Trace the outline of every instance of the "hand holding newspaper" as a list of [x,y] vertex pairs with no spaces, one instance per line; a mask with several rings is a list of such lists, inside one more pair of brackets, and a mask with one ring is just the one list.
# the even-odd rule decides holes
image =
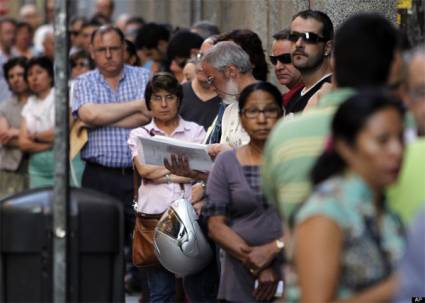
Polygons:
[[163,136],[155,136],[151,137],[140,137],[140,143],[139,147],[141,150],[138,155],[142,155],[141,159],[143,164],[164,166],[164,159],[171,160],[171,154],[182,155],[186,156],[189,161],[189,165],[192,170],[205,171],[210,171],[213,163],[208,153],[207,145],[183,141]]

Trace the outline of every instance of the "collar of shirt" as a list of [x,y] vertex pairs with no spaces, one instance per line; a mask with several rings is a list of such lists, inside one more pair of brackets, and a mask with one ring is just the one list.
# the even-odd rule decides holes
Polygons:
[[[183,133],[190,130],[190,127],[188,126],[186,121],[179,116],[179,122],[177,127],[170,135],[170,137],[174,136],[174,134],[179,133]],[[164,131],[157,127],[156,123],[155,122],[153,118],[150,123],[145,126],[145,127],[149,132],[153,132],[153,133],[162,135],[166,135]]]
[[[125,80],[126,76],[127,75],[129,71],[128,70],[128,66],[124,64],[123,67],[122,72],[121,70],[119,82]],[[101,81],[107,84],[107,81],[106,81],[104,76],[103,75],[99,70],[97,67],[95,70],[95,76],[99,82],[100,81]]]

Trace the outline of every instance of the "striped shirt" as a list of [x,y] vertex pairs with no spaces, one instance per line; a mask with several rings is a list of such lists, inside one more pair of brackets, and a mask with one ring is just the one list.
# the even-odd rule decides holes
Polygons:
[[[130,101],[143,99],[146,85],[149,79],[150,75],[149,71],[143,68],[124,65],[121,79],[116,90],[113,90],[101,74],[98,69],[89,72],[82,75],[75,80],[72,104],[72,112],[75,118],[78,116],[78,110],[82,105],[90,103],[102,104],[115,103],[124,103]],[[109,167],[132,167],[131,154],[127,142],[131,129],[118,127],[104,126],[105,127],[90,128],[88,134],[88,141],[81,153],[81,159]]]
[[326,138],[329,134],[330,130],[330,124],[334,113],[340,104],[353,94],[353,91],[349,89],[338,89],[324,96],[320,101],[317,107],[305,113],[297,114],[293,120],[282,120],[277,124],[268,139],[263,157],[264,161],[262,169],[262,180],[263,190],[267,200],[278,208],[285,219],[289,219],[294,209],[307,198],[311,190],[309,174],[317,158],[324,148]]

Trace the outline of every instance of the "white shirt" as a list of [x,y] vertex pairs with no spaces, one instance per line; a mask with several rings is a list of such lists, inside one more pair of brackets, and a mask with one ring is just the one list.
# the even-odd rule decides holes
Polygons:
[[22,117],[26,119],[27,128],[30,133],[44,131],[54,127],[54,118],[55,114],[54,109],[54,89],[52,88],[48,94],[45,99],[40,99],[34,95],[30,96],[27,102],[22,110]]
[[231,147],[236,148],[249,143],[251,139],[242,126],[240,122],[239,113],[239,103],[235,102],[227,106],[224,112],[222,120],[222,133],[220,143],[223,144],[229,144]]

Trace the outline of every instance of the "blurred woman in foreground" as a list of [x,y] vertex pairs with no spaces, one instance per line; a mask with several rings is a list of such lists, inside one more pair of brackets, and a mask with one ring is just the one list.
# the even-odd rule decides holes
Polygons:
[[402,254],[404,246],[404,236],[402,224],[398,217],[386,207],[384,194],[386,187],[396,181],[401,164],[403,153],[403,112],[400,102],[378,92],[365,92],[351,98],[337,110],[332,123],[332,135],[324,152],[317,161],[312,171],[312,182],[316,186],[314,192],[296,216],[296,223],[294,243],[294,256],[295,266],[298,276],[298,288],[291,284],[287,292],[288,301],[315,302],[380,302],[390,300],[396,285],[393,269]]

